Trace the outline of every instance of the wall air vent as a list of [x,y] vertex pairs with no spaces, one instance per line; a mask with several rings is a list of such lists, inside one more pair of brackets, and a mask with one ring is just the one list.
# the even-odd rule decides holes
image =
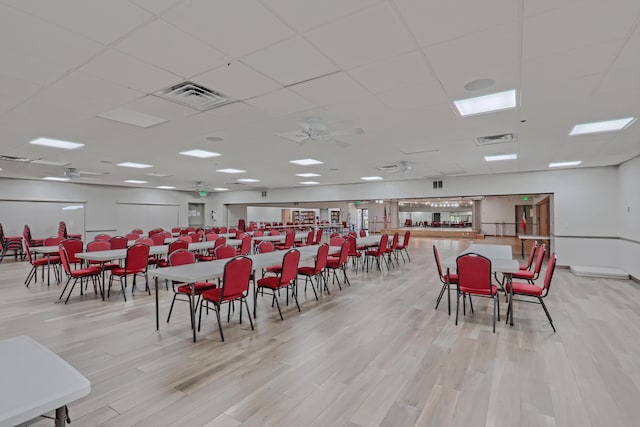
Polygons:
[[501,134],[479,137],[475,138],[476,145],[481,146],[495,144],[507,143],[512,142],[517,142],[517,134],[511,133],[504,133],[506,134]]
[[199,111],[203,111],[218,107],[235,101],[220,93],[188,81],[186,81],[154,93],[155,96],[195,109]]
[[32,161],[32,160],[27,158],[19,157],[4,155],[0,155],[0,160],[16,162],[23,163],[28,163]]

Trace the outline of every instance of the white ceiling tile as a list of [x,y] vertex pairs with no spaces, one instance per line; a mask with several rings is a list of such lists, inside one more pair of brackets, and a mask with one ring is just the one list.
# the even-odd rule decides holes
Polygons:
[[254,0],[238,0],[230,2],[223,0],[194,0],[180,5],[166,13],[162,18],[184,31],[190,33],[204,42],[235,58],[239,58],[284,39],[292,36],[293,32],[261,4]]
[[471,0],[428,1],[420,0],[395,0],[400,12],[421,46],[426,46],[443,42],[490,28],[494,26],[516,21],[518,16],[517,2],[510,0],[485,0],[481,1]]
[[243,58],[242,61],[260,72],[279,82],[283,85],[290,85],[338,71],[338,67],[334,64],[309,43],[301,37],[297,36],[263,49]]
[[67,72],[67,68],[44,58],[30,55],[26,52],[12,49],[5,47],[0,47],[0,58],[2,58],[2,67],[0,71],[3,75],[9,76],[41,85],[47,85],[53,82],[62,76]]
[[414,51],[389,58],[366,65],[349,71],[349,75],[368,89],[371,93],[377,93],[384,92],[415,84],[420,84],[435,78],[428,68],[421,51]]
[[47,22],[56,24],[73,32],[81,34],[98,42],[106,45],[121,37],[138,26],[152,18],[151,14],[125,0],[111,0],[107,2],[99,0],[61,0],[52,2],[35,0],[6,0],[5,2],[28,13],[39,17]]
[[227,65],[224,65],[214,70],[205,73],[192,79],[194,82],[219,92],[233,99],[242,100],[261,95],[268,92],[278,89],[279,85],[261,74],[253,70],[240,62],[234,61]]
[[448,99],[443,89],[438,81],[433,80],[425,84],[414,86],[410,86],[377,94],[378,98],[392,109],[399,110],[405,110],[443,103],[447,103]]
[[245,101],[248,103],[275,116],[287,115],[296,112],[314,108],[314,105],[294,92],[287,89],[282,89]]
[[41,87],[37,84],[0,74],[0,115],[11,109],[35,94]]
[[438,78],[443,84],[449,96],[456,98],[460,96],[468,97],[479,95],[471,92],[465,92],[464,85],[473,80],[485,78],[493,78],[497,83],[487,91],[494,92],[501,88],[517,88],[520,78],[518,57],[519,58],[518,30],[516,24],[508,24],[439,44],[430,46],[424,49],[427,59],[431,63]]
[[313,0],[262,0],[265,4],[293,28],[300,32],[304,32],[320,25],[333,21],[379,2],[381,0],[325,0],[321,1]]
[[128,88],[105,80],[80,71],[77,71],[69,74],[56,82],[51,88],[79,97],[103,101],[113,105],[126,103],[145,95],[143,92],[134,90]]
[[148,128],[168,121],[168,118],[154,116],[125,108],[116,108],[99,114],[97,117],[144,128]]
[[227,57],[206,44],[181,31],[161,20],[157,20],[135,32],[113,46],[114,48],[140,60],[149,63],[187,79],[193,76],[212,69],[229,61]]
[[154,14],[158,14],[166,10],[170,7],[174,5],[183,1],[184,0],[129,0],[133,3],[150,12]]
[[344,69],[352,68],[412,50],[416,47],[395,11],[387,2],[378,5],[313,30],[305,34],[305,37]]
[[344,73],[338,73],[299,84],[289,88],[311,102],[317,105],[325,105],[334,104],[351,100],[368,95],[368,92],[360,86],[350,77]]
[[103,46],[96,42],[38,18],[4,5],[0,5],[0,48],[8,48],[21,52],[26,52],[30,55],[46,59],[59,65],[70,68],[81,64],[101,50]]
[[151,93],[155,92],[163,88],[176,84],[182,80],[179,76],[172,74],[153,66],[139,61],[127,55],[114,50],[110,49],[94,59],[79,70],[81,71],[135,90]]
[[154,116],[166,118],[170,120],[184,117],[195,114],[198,111],[181,105],[152,95],[148,95],[137,99],[132,102],[127,104],[126,108]]
[[[630,2],[623,0],[614,0],[606,2],[590,0],[585,2],[579,7],[569,6],[525,18],[523,33],[524,58],[528,59],[551,54],[563,52],[577,47],[593,45],[599,42],[622,38],[628,35],[640,11],[640,2]],[[572,25],[567,25],[568,21]]]

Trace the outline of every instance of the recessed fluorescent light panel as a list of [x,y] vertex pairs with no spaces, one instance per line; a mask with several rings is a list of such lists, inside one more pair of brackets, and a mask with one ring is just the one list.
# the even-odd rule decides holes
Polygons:
[[70,205],[62,208],[63,211],[76,210],[82,209],[85,207],[82,205]]
[[637,120],[635,118],[625,118],[614,120],[581,124],[575,125],[571,131],[569,135],[580,135],[585,134],[606,132],[613,131],[618,131],[623,129],[627,127]]
[[157,189],[162,189],[169,190],[174,189],[177,187],[171,186],[156,186]]
[[189,156],[201,158],[208,158],[220,156],[220,154],[219,153],[211,152],[204,150],[197,149],[193,149],[193,150],[184,151],[179,153],[179,154]]
[[479,114],[504,110],[514,108],[517,106],[516,95],[516,90],[510,90],[508,91],[454,101],[454,104],[460,116],[464,117]]
[[261,182],[260,181],[259,179],[244,178],[242,179],[237,179],[238,182],[249,183]]
[[381,180],[384,178],[377,176],[369,176],[365,177],[362,177],[359,179],[367,181]]
[[309,185],[313,185],[320,184],[319,182],[315,181],[302,181],[304,182],[300,182],[300,184]]
[[99,115],[97,117],[115,121],[140,127],[146,128],[168,121],[167,119],[157,117],[124,108],[117,108]]
[[566,167],[577,166],[581,164],[581,161],[569,161],[565,162],[561,162],[551,163],[549,165],[550,168],[562,167]]
[[125,163],[121,163],[117,164],[117,166],[135,168],[149,168],[153,166],[151,165],[138,163],[132,162],[123,162]]
[[71,178],[61,177],[45,177],[42,179],[52,181],[69,181],[70,179]]
[[247,171],[243,170],[230,168],[225,168],[227,169],[220,169],[215,171],[218,172],[232,174],[244,173]]
[[148,181],[140,180],[126,180],[123,182],[127,183],[138,184],[144,184],[148,183]]
[[30,144],[63,149],[71,150],[80,148],[85,146],[81,143],[79,143],[66,141],[47,138],[38,138],[29,142]]
[[321,161],[316,160],[308,158],[307,159],[293,160],[289,162],[291,163],[304,166],[322,164],[324,163]]
[[517,159],[517,154],[504,154],[502,155],[495,155],[485,156],[485,161],[489,162],[494,161],[515,160]]
[[213,189],[215,191],[226,191],[230,190],[227,188],[218,187]]
[[322,175],[315,173],[298,173],[300,174],[296,174],[296,176],[301,177],[318,177]]

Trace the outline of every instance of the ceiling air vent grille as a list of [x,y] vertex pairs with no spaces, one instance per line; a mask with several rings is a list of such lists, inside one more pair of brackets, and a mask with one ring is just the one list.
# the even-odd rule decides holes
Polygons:
[[481,146],[495,144],[507,143],[512,142],[517,142],[517,134],[511,133],[506,133],[504,134],[492,135],[488,136],[478,137],[475,139],[476,145]]
[[27,158],[19,157],[4,155],[0,155],[0,160],[16,162],[23,163],[28,163],[32,161],[32,160]]
[[153,94],[159,97],[195,109],[199,111],[203,111],[218,107],[234,101],[220,93],[191,82],[186,81],[159,91]]

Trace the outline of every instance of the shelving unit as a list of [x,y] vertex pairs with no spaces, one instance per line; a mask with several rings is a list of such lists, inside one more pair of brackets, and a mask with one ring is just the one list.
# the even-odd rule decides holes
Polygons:
[[332,224],[339,223],[340,221],[340,210],[333,210],[331,211],[330,212],[330,221]]
[[315,211],[299,210],[291,210],[291,222],[298,222],[301,224],[314,224],[315,222],[316,215]]

